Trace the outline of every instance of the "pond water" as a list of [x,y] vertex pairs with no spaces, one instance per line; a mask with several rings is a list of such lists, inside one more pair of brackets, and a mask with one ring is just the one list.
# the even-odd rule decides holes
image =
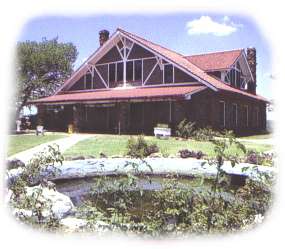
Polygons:
[[[164,176],[147,176],[139,177],[134,180],[135,184],[127,183],[127,176],[116,176],[84,178],[78,179],[59,180],[55,181],[56,187],[58,191],[70,197],[75,206],[79,206],[87,200],[92,200],[95,194],[99,192],[110,201],[110,193],[116,192],[120,189],[127,192],[130,191],[134,193],[139,193],[142,191],[148,195],[155,191],[160,191],[164,189],[167,182],[170,179]],[[209,178],[204,179],[196,177],[176,177],[171,179],[177,184],[177,188],[192,190],[198,193],[212,193],[213,180]],[[226,191],[222,191],[218,194],[224,199],[228,201],[236,200],[233,195],[234,187],[229,187]],[[143,198],[145,202],[147,198],[145,194]],[[137,198],[141,199],[139,194]]]

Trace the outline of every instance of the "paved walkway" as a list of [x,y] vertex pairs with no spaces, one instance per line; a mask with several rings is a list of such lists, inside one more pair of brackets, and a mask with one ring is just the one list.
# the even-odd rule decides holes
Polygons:
[[22,152],[13,155],[8,158],[8,160],[17,159],[18,159],[26,163],[32,158],[34,154],[39,152],[49,145],[55,144],[59,144],[59,148],[62,153],[72,146],[79,142],[80,141],[84,140],[93,136],[96,136],[93,134],[74,134],[67,137],[55,140],[45,143],[42,144]]

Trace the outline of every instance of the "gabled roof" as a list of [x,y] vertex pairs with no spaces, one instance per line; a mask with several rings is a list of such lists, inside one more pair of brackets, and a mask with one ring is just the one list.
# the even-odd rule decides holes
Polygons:
[[213,89],[225,91],[240,94],[245,96],[254,98],[258,100],[267,101],[266,99],[261,96],[255,95],[242,90],[238,89],[226,84],[222,81],[216,78],[211,76],[197,66],[192,63],[186,58],[182,55],[178,53],[166,48],[156,44],[138,36],[128,32],[121,29],[118,29],[121,33],[125,35],[129,38],[150,49],[166,58],[175,64],[183,68],[195,78],[202,83],[208,86]]
[[31,103],[38,103],[42,102],[51,104],[54,103],[82,102],[103,101],[114,101],[136,99],[144,99],[167,98],[184,98],[188,95],[190,95],[208,88],[201,84],[192,85],[188,86],[158,87],[147,87],[124,89],[117,89],[113,90],[109,89],[97,91],[85,92],[74,93],[64,94],[55,95],[40,99],[29,102]]
[[241,54],[243,50],[241,49],[236,49],[238,50],[225,51],[217,52],[202,54],[188,56],[184,56],[186,59],[203,70],[206,71],[212,71],[228,69],[233,65]]
[[[206,60],[203,55],[196,57],[192,56],[189,61],[189,56],[184,56],[178,53],[159,45],[145,39],[122,29],[118,28],[116,32],[106,41],[104,45],[97,49],[78,70],[76,70],[70,78],[74,77],[87,67],[90,62],[108,46],[117,35],[122,35],[133,41],[137,43],[141,46],[159,55],[164,59],[172,63],[185,72],[188,73],[199,82],[207,86],[215,91],[224,91],[239,94],[259,100],[266,101],[266,99],[260,96],[238,89],[226,84],[221,80],[210,75],[206,73],[205,68]],[[228,58],[225,60],[224,64],[227,65],[233,61],[235,56],[243,50],[237,50],[233,53],[226,54]],[[56,93],[54,96],[58,94],[60,90],[70,83],[70,79],[68,79],[60,89]],[[221,57],[223,53],[214,53],[216,54],[211,56],[217,56]],[[202,66],[198,65],[197,61],[201,61],[204,60],[204,63],[201,62]],[[192,61],[195,60],[196,64]],[[81,94],[87,94],[86,92]],[[64,95],[70,95],[69,93]],[[123,90],[126,91],[127,89]],[[165,88],[168,89],[168,87]]]

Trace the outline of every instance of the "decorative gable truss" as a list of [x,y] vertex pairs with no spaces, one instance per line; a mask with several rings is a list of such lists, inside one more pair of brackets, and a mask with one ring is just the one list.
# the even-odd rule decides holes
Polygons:
[[248,85],[253,79],[253,77],[248,64],[244,51],[241,54],[230,68],[222,72],[221,77],[222,80],[226,83],[236,88],[238,88],[244,90],[248,90]]
[[192,77],[192,76],[176,67],[175,65],[158,54],[143,47],[119,33],[118,35],[111,40],[106,42],[109,47],[104,47],[105,44],[96,51],[93,58],[89,59],[85,65],[81,68],[69,82],[62,87],[61,91],[76,91],[100,89],[106,89],[118,87],[127,87],[148,86],[174,84],[190,84],[198,81]]

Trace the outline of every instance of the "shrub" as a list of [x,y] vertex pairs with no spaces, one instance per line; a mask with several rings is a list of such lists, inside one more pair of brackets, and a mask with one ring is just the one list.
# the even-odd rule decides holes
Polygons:
[[[52,205],[51,201],[43,195],[43,187],[54,188],[54,184],[47,180],[47,176],[54,176],[61,170],[56,167],[56,164],[62,164],[63,157],[59,149],[58,145],[48,145],[44,150],[34,155],[30,161],[26,164],[21,173],[16,177],[8,178],[8,186],[12,193],[9,202],[10,206],[14,208],[15,214],[17,218],[24,222],[50,229],[58,227],[59,223],[52,209]],[[36,185],[36,184],[40,184],[40,186],[36,187],[31,195],[28,192],[28,187]]]
[[200,128],[195,131],[195,135],[194,139],[200,141],[209,141],[213,139],[215,137],[213,136],[218,136],[218,133],[214,131],[213,130],[211,127],[206,127],[204,128]]
[[248,151],[247,156],[246,154],[245,162],[248,163],[259,165],[268,166],[272,166],[273,164],[273,154],[264,153],[260,153],[255,151]]
[[153,153],[155,153],[159,151],[159,147],[155,144],[151,144],[149,145],[144,138],[145,137],[141,135],[136,138],[132,137],[128,140],[127,148],[128,150],[127,155],[130,155],[131,157],[140,158],[146,157]]
[[148,145],[147,148],[147,153],[148,155],[159,152],[159,147],[155,144],[150,144],[152,145]]
[[169,128],[169,125],[168,124],[158,123],[156,127],[163,128]]
[[8,170],[13,169],[15,169],[21,167],[25,167],[25,165],[21,160],[15,159],[14,160],[8,161],[7,164],[7,168]]
[[191,151],[187,149],[183,149],[185,150],[181,150],[179,151],[181,159],[182,158],[186,158],[193,157],[191,158],[201,159],[204,155],[202,151],[194,152],[196,151]]
[[194,135],[195,127],[195,122],[189,122],[185,119],[184,119],[178,124],[177,128],[176,133],[177,136],[182,138],[186,138],[186,139]]

